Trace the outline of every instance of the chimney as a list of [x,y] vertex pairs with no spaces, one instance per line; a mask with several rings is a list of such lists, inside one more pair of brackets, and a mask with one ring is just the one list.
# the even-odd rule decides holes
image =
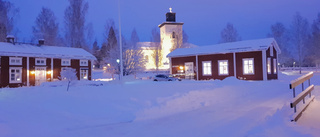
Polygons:
[[40,39],[39,38],[38,43],[39,46],[44,45],[45,41],[44,39]]
[[10,43],[14,44],[14,39],[16,38],[12,35],[7,35],[6,39],[8,43]]

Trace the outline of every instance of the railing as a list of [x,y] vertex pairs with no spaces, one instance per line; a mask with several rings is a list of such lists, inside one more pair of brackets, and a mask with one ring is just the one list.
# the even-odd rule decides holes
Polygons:
[[[298,78],[290,82],[290,89],[293,89],[293,98],[290,105],[292,109],[293,108],[294,108],[294,112],[293,119],[292,121],[296,121],[300,118],[302,114],[313,100],[314,100],[315,96],[311,96],[311,91],[314,90],[314,85],[311,85],[310,82],[311,77],[313,77],[313,72],[311,72],[307,74]],[[296,96],[296,87],[301,84],[302,90],[302,92]],[[297,111],[297,104],[302,101],[303,101],[303,106]],[[305,81],[309,81],[308,82],[309,87],[305,89],[304,88],[304,83]],[[309,95],[309,99],[306,103],[305,98],[308,94]]]

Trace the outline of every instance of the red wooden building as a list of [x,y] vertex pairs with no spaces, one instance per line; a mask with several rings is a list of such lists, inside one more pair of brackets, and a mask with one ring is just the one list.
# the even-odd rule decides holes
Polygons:
[[251,40],[227,43],[220,44],[208,46],[201,46],[193,48],[183,48],[177,49],[166,56],[170,58],[170,72],[172,75],[188,79],[204,80],[215,79],[223,79],[230,76],[234,76],[239,79],[248,80],[267,80],[278,79],[278,64],[277,66],[278,55],[281,52],[278,46],[276,41],[272,38],[267,38],[265,39]]
[[41,41],[40,40],[38,45],[23,44],[15,43],[14,44],[13,40],[8,39],[8,42],[0,42],[0,87],[9,87],[30,86],[39,85],[43,82],[59,79],[60,73],[64,68],[69,67],[76,69],[77,73],[78,80],[91,80],[92,72],[92,62],[97,59],[93,55],[86,51],[82,49],[78,48],[60,47],[52,46],[48,46],[40,45],[45,42]]

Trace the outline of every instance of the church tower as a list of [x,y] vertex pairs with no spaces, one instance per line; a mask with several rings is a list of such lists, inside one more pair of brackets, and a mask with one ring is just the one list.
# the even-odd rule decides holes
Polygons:
[[161,44],[162,60],[162,66],[159,68],[164,69],[169,69],[169,60],[166,56],[172,51],[177,48],[179,48],[182,46],[183,40],[183,32],[182,27],[184,23],[180,22],[176,22],[176,13],[172,12],[172,8],[169,8],[169,12],[166,13],[166,21],[159,25],[160,31]]

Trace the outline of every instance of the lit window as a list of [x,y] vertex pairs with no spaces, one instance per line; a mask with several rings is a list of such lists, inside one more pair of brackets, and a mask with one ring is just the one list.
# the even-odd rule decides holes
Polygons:
[[267,70],[268,74],[271,74],[271,58],[268,58],[267,63]]
[[277,74],[277,60],[275,59],[273,59],[273,64],[274,70],[274,74]]
[[80,66],[88,66],[88,60],[80,60]]
[[228,60],[220,60],[218,61],[219,67],[219,75],[229,75],[228,70]]
[[83,80],[87,80],[88,78],[88,69],[86,68],[81,68],[80,71],[80,79]]
[[71,60],[69,59],[61,59],[61,66],[71,66]]
[[10,60],[9,65],[22,65],[22,58],[20,57],[10,57]]
[[244,59],[243,60],[243,74],[245,75],[254,74],[254,59],[252,58],[246,58]]
[[21,80],[22,72],[22,68],[10,67],[9,72],[10,73],[9,76],[10,76],[9,81],[11,83],[22,83],[22,78]]
[[203,75],[207,75],[208,77],[208,75],[212,75],[211,68],[211,61],[204,61],[202,62],[203,70]]
[[35,65],[46,65],[46,59],[36,58],[35,61]]

